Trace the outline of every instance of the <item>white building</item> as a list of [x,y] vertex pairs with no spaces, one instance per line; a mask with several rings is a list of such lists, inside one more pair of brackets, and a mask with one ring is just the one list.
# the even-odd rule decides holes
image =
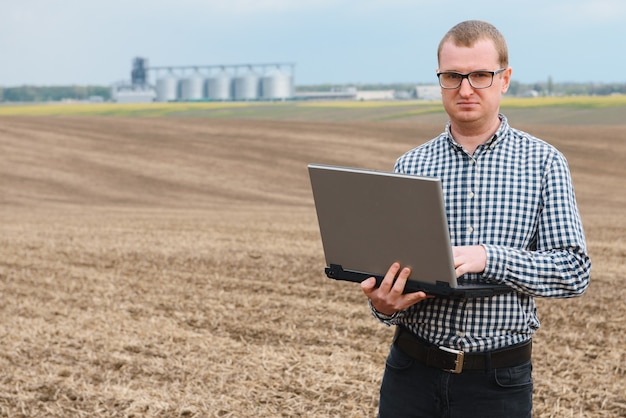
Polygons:
[[357,91],[354,99],[362,101],[379,100],[395,100],[395,90],[381,90],[379,91]]
[[111,96],[112,101],[119,103],[143,103],[154,102],[156,98],[156,91],[150,88],[141,88],[130,86],[115,85],[117,86],[112,87]]
[[441,91],[441,87],[438,85],[418,85],[413,89],[412,94],[414,99],[431,101],[429,100],[441,100],[442,98]]

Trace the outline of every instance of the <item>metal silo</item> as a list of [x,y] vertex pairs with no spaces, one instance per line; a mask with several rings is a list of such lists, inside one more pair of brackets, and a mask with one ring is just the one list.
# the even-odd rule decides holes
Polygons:
[[181,91],[181,100],[201,100],[204,96],[204,78],[199,74],[194,74],[182,80]]
[[171,75],[157,79],[156,87],[157,102],[163,102],[174,101],[178,99],[178,79]]
[[292,77],[278,70],[269,73],[262,78],[261,85],[262,98],[272,100],[289,98],[293,96],[293,82]]
[[207,79],[207,95],[209,99],[216,100],[230,100],[232,96],[232,90],[233,82],[232,78],[230,74],[226,72],[221,72]]
[[234,96],[236,100],[253,100],[258,99],[260,86],[259,83],[259,77],[254,71],[250,70],[248,73],[241,76],[235,78],[234,83]]

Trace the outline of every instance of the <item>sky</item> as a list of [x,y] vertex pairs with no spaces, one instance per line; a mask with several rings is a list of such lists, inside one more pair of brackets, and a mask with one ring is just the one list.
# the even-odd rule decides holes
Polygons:
[[[525,0],[521,1],[449,0],[0,0],[0,87],[27,85],[107,85],[129,79],[133,57],[146,57],[149,66],[226,65],[242,64],[295,63],[294,84],[436,83],[436,49],[441,38],[455,23],[470,19],[485,20],[495,25],[507,39],[514,80],[524,83],[545,82],[550,78],[555,82],[626,83],[626,0]],[[153,83],[159,73],[151,70],[148,76]]]

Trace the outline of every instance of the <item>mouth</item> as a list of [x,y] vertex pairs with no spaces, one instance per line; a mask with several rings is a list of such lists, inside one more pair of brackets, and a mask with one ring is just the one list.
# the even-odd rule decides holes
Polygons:
[[457,106],[461,108],[470,108],[475,107],[479,104],[476,102],[467,102],[463,101],[465,102],[457,102]]

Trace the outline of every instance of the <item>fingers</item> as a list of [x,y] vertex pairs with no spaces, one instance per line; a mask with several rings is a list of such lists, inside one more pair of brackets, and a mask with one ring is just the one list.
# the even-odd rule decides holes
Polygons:
[[397,274],[400,269],[400,263],[394,262],[390,267],[387,272],[380,286],[381,291],[386,292],[384,293],[389,293],[393,286],[396,279]]
[[[397,277],[393,285],[392,291],[396,293],[402,294],[403,293],[409,276],[411,272],[410,268],[405,267],[401,270],[399,275]],[[398,268],[399,270],[399,266],[398,264]]]
[[467,271],[466,264],[462,262],[455,262],[455,274],[457,278],[461,277],[463,275],[468,272]]
[[476,245],[474,246],[456,246],[452,248],[453,252],[454,265],[457,278],[467,273],[481,273],[485,270],[486,264],[486,253],[485,248],[481,245]]
[[[397,294],[397,287],[393,284],[397,283],[396,276],[400,268],[400,264],[396,262],[391,265],[384,277],[379,287],[380,291],[386,294],[390,293],[393,289]],[[361,287],[363,292],[370,297],[370,294],[376,290],[376,277],[371,277],[361,282]],[[404,289],[404,285],[406,284],[406,279],[410,273],[408,269],[404,269],[399,276],[405,276],[404,280],[401,284],[400,293],[402,293]],[[403,271],[408,270],[408,272]]]
[[369,278],[361,282],[360,285],[363,292],[367,295],[369,295],[375,289],[376,285],[376,278],[374,277],[369,277]]
[[[392,292],[396,294],[402,294],[409,276],[411,272],[410,268],[404,267],[398,275],[400,268],[400,264],[396,262],[391,265],[384,277],[379,287],[380,292],[387,294]],[[364,292],[368,294],[374,291],[376,284],[376,278],[371,277],[361,282],[361,287]]]
[[467,265],[469,261],[466,252],[466,247],[453,247],[453,254],[454,266],[457,279],[464,274],[468,272]]
[[393,263],[388,270],[379,287],[376,289],[376,279],[371,277],[361,282],[361,286],[362,290],[372,303],[378,312],[390,315],[397,311],[405,309],[427,298],[433,297],[422,291],[404,294],[405,287],[408,279],[411,273],[411,269],[406,267],[401,269],[400,263]]
[[468,264],[469,260],[464,252],[458,250],[453,252],[454,262],[455,274],[457,278],[461,277],[463,275],[468,272]]
[[420,291],[409,294],[407,300],[410,306],[416,303],[420,302],[425,299],[430,299],[436,297],[433,295],[429,295],[422,291]]

